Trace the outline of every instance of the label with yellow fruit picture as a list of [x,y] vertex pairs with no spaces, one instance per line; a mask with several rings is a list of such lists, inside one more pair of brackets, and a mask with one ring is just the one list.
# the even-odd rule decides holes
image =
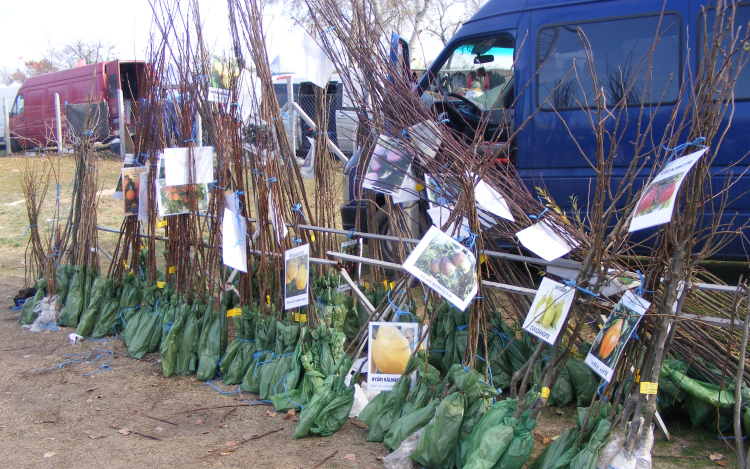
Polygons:
[[650,302],[637,296],[630,291],[625,291],[621,299],[615,306],[611,314],[597,335],[584,362],[603,379],[609,382],[613,376],[616,365],[629,339],[633,334],[643,316],[650,306]]
[[284,291],[285,305],[285,310],[297,308],[308,305],[309,301],[308,288],[309,290],[309,245],[307,244],[287,250],[284,255],[285,265],[285,287]]
[[[370,322],[368,333],[368,390],[375,391],[390,391],[404,373],[410,357],[419,340],[418,323],[386,322]],[[416,374],[411,379],[416,380]]]
[[564,325],[574,297],[575,289],[544,277],[538,289],[533,302],[524,322],[522,328],[531,334],[552,345],[554,344]]

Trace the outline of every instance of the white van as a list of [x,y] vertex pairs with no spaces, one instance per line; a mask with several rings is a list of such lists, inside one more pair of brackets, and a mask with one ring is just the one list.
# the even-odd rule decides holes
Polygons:
[[7,124],[5,120],[6,111],[3,108],[3,98],[6,99],[8,108],[7,112],[10,113],[10,109],[13,105],[17,92],[21,85],[11,85],[9,86],[0,86],[0,146],[5,146],[5,127]]

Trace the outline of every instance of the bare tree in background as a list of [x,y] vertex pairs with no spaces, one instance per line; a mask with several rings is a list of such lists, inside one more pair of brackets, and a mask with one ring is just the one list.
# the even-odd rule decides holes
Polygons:
[[442,44],[446,45],[462,24],[470,18],[477,12],[484,2],[483,0],[465,0],[461,1],[441,0],[432,0],[431,6],[428,10],[429,21],[426,22],[425,31],[441,40]]
[[114,45],[106,42],[95,42],[79,39],[56,48],[48,41],[46,52],[42,52],[43,57],[38,60],[31,59],[24,62],[24,66],[15,70],[7,67],[0,68],[0,84],[9,85],[14,82],[23,83],[27,78],[35,76],[76,67],[80,60],[84,60],[86,64],[90,64],[105,61],[114,60],[117,56]]

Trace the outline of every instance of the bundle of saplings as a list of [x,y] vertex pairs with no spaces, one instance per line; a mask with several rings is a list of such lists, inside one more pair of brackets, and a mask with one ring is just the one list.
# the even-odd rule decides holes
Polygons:
[[163,375],[165,378],[174,374],[176,370],[178,351],[187,320],[190,307],[182,294],[172,298],[172,303],[163,321],[162,341],[160,348],[160,356],[162,363]]
[[91,289],[95,279],[99,276],[97,271],[84,266],[74,266],[67,290],[66,301],[61,312],[61,316],[60,325],[67,327],[77,327],[81,316],[88,304],[87,297],[90,297]]
[[344,301],[345,293],[338,291],[339,283],[339,276],[332,268],[328,274],[322,275],[314,279],[312,283],[315,297],[317,298],[316,304],[320,313],[325,319],[327,325],[343,332],[346,312]]
[[[269,398],[278,411],[286,412],[290,409],[300,410],[309,403],[318,388],[322,386],[326,377],[322,371],[319,352],[321,344],[320,334],[315,334],[316,339],[312,339],[312,335],[308,327],[302,327],[300,331],[300,338],[293,354],[294,358],[290,372],[287,376],[276,388],[277,393]],[[302,373],[295,382],[297,368]]]
[[55,276],[55,283],[56,293],[60,298],[60,304],[64,306],[66,304],[68,291],[71,279],[74,269],[72,265],[67,264],[63,265],[59,265],[56,269]]
[[21,309],[19,320],[21,324],[26,325],[32,324],[38,318],[38,308],[36,308],[37,304],[41,304],[42,299],[44,298],[47,292],[47,279],[42,278],[37,281],[36,286],[37,290],[34,296],[26,299]]
[[[125,323],[123,334],[123,339],[127,348],[130,349],[131,345],[131,340],[139,329],[141,323],[145,317],[150,307],[152,308],[156,301],[154,297],[159,290],[156,286],[152,286],[146,288],[143,294],[143,303],[134,309],[133,309],[131,314],[128,314]],[[123,318],[126,316],[123,313]]]
[[201,381],[206,381],[211,380],[215,377],[217,368],[223,352],[221,348],[222,327],[226,327],[226,313],[222,314],[214,308],[210,300],[204,314],[198,350],[198,366],[196,372],[196,378]]
[[[120,283],[114,278],[105,279],[103,290],[102,297],[98,310],[94,311],[92,307],[91,300],[86,312],[84,320],[79,321],[79,325],[77,329],[77,334],[85,337],[102,338],[107,335],[115,334],[114,325],[119,318],[120,304]],[[96,295],[92,292],[91,299],[93,300]]]
[[255,341],[255,350],[241,382],[240,389],[245,392],[256,394],[260,394],[261,380],[261,374],[263,366],[270,363],[273,359],[275,351],[277,330],[277,324],[280,324],[274,314],[270,314],[264,318],[259,317],[256,322]]
[[[260,378],[260,390],[259,395],[260,399],[266,400],[284,389],[283,387],[288,373],[292,370],[292,362],[294,358],[295,347],[299,341],[299,323],[290,322],[290,315],[286,314],[283,322],[277,323],[277,332],[274,356],[270,363],[263,367]],[[296,380],[291,379],[290,384],[296,385]],[[282,385],[281,389],[278,385]]]

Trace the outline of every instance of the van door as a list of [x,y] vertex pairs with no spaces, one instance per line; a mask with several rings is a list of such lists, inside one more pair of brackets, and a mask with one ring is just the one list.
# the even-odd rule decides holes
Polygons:
[[[544,186],[562,209],[571,208],[571,197],[575,197],[579,205],[586,206],[594,192],[596,173],[590,162],[596,155],[596,137],[589,119],[595,119],[594,84],[590,70],[595,71],[599,87],[604,88],[607,103],[614,103],[626,96],[628,107],[619,120],[617,132],[622,135],[614,165],[613,184],[623,175],[634,154],[633,144],[639,132],[638,121],[652,122],[654,139],[660,140],[667,125],[681,85],[683,55],[688,2],[670,0],[666,2],[665,15],[661,17],[662,2],[619,0],[536,10],[531,14],[532,36],[536,39],[531,48],[532,58],[531,67],[539,71],[529,91],[535,104],[526,112],[540,111],[531,119],[518,142],[518,151],[531,161],[534,175],[525,181],[532,192],[535,186]],[[580,28],[591,46],[592,68],[587,62],[587,54],[578,32]],[[643,60],[653,45],[653,60]],[[658,43],[654,46],[654,39],[660,35]],[[614,131],[614,119],[610,119],[611,126]],[[642,118],[641,102],[645,103]]]
[[106,87],[106,98],[109,110],[109,120],[112,124],[111,126],[112,132],[118,132],[119,126],[117,96],[117,92],[120,88],[120,67],[119,60],[118,60],[105,63]]
[[70,101],[70,85],[67,83],[64,83],[48,87],[46,91],[45,103],[43,116],[44,130],[44,139],[43,141],[45,144],[56,141],[55,128],[55,104],[54,96],[56,93],[59,95],[60,111],[63,116],[65,112],[65,103]]

